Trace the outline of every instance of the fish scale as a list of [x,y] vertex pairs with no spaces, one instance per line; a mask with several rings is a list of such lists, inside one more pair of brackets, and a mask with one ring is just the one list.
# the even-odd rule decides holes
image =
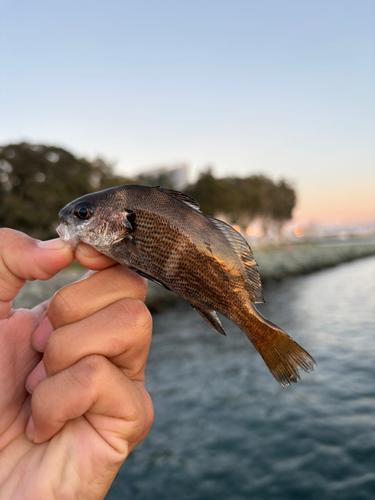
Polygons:
[[183,193],[158,187],[126,185],[90,194],[73,201],[60,211],[59,216],[61,223],[57,231],[64,240],[74,245],[81,241],[92,246],[100,252],[180,295],[218,332],[225,334],[216,312],[223,314],[244,332],[262,357],[271,373],[283,387],[299,379],[299,369],[309,372],[313,370],[315,361],[307,352],[281,329],[263,317],[255,307],[255,302],[263,302],[261,283],[252,251],[245,239],[230,226],[201,212],[197,202]]

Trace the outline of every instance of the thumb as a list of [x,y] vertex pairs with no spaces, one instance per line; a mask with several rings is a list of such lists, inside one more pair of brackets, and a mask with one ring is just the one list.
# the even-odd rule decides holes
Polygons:
[[74,258],[73,250],[60,239],[56,239],[43,242],[34,239],[20,232],[11,229],[1,228],[0,231],[0,318],[6,316],[9,312],[11,308],[11,302],[15,297],[26,281],[41,280],[47,280],[71,264]]

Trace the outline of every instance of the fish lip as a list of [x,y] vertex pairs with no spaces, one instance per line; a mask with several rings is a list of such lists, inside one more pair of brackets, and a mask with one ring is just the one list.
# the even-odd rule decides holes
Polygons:
[[62,222],[63,223],[60,223],[56,230],[58,234],[64,243],[67,243],[73,250],[77,247],[79,240],[75,234],[71,231],[66,223]]

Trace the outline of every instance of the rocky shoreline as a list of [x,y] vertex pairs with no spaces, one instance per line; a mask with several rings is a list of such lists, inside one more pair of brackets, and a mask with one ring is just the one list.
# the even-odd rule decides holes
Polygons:
[[[263,283],[272,280],[279,280],[301,274],[306,274],[360,258],[375,255],[375,241],[356,243],[304,244],[255,250],[254,255],[259,265],[258,269]],[[73,266],[46,282],[35,281],[26,283],[18,296],[14,301],[13,308],[23,307],[30,308],[52,296],[58,289],[80,278],[86,271],[77,266]],[[149,283],[149,288],[146,300],[146,304],[153,313],[163,312],[181,300],[177,295],[153,283]]]

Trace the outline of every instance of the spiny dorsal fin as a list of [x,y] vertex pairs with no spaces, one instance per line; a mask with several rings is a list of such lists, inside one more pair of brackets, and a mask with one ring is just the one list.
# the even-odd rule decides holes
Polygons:
[[192,208],[198,211],[200,211],[200,206],[197,201],[192,198],[189,196],[181,192],[169,189],[163,188],[159,187],[161,186],[156,186],[156,189],[165,193],[181,201]]
[[264,302],[261,283],[259,274],[255,268],[257,264],[254,258],[251,248],[243,237],[234,229],[229,225],[220,220],[210,217],[209,218],[225,237],[232,248],[239,258],[242,264],[249,284],[250,284],[253,295],[254,302]]

